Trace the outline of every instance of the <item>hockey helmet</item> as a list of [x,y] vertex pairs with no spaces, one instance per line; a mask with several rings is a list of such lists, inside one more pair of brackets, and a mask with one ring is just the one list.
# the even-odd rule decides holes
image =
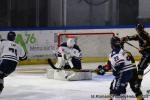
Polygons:
[[67,47],[74,47],[75,43],[75,42],[74,38],[69,38],[67,41]]
[[121,48],[121,42],[119,37],[113,36],[111,39],[111,46],[115,48]]
[[15,40],[16,34],[15,32],[10,31],[9,33],[8,31],[7,38],[8,40],[13,41]]
[[140,23],[136,25],[136,30],[142,31],[144,29],[144,25]]

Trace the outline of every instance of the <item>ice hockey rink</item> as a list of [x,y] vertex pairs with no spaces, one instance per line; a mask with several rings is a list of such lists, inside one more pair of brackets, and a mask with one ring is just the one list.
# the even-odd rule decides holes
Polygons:
[[[49,65],[31,65],[29,66],[18,66],[16,72],[15,72],[6,78],[5,79],[5,86],[4,90],[0,96],[0,100],[108,100],[110,82],[112,81],[113,77],[111,74],[107,74],[103,76],[99,76],[95,74],[93,74],[93,78],[92,80],[80,81],[64,81],[49,79],[46,77],[46,73],[42,73],[45,69],[49,67]],[[142,90],[145,97],[145,100],[150,100],[150,83],[149,76],[150,78],[150,73],[149,73],[144,76],[144,79],[142,85]],[[131,96],[126,99],[128,100],[136,100],[133,93],[130,88],[128,85],[127,90],[127,96]],[[88,68],[88,66],[97,67],[98,63],[91,63],[89,64],[83,64],[83,68]],[[150,65],[147,69],[148,70],[150,69]],[[23,71],[19,71],[23,69],[25,70]],[[41,73],[37,72],[41,71]]]

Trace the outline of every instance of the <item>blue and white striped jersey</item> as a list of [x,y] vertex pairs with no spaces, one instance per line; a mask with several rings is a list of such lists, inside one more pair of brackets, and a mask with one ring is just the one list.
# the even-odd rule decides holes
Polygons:
[[0,41],[0,55],[1,59],[5,59],[12,60],[17,62],[21,59],[26,59],[27,58],[26,54],[21,46],[12,41],[6,40],[4,41]]
[[137,68],[135,66],[135,65],[130,58],[127,51],[126,51],[122,49],[115,49],[117,50],[113,50],[110,54],[109,57],[109,61],[110,61],[113,72],[116,73],[114,72],[120,73],[130,70]]

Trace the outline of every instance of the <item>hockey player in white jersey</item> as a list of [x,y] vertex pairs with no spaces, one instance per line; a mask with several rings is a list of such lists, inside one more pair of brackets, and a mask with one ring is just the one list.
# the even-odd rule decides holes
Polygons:
[[138,79],[136,66],[133,59],[134,59],[126,50],[122,49],[122,47],[120,39],[117,37],[112,37],[111,42],[112,51],[109,56],[109,60],[105,66],[99,66],[97,70],[97,73],[102,75],[107,71],[111,69],[112,69],[113,74],[115,77],[111,84],[110,89],[110,93],[111,97],[110,100],[114,99],[121,100],[125,100],[126,98],[125,93],[126,95],[126,88],[128,83],[129,83],[131,88],[135,94],[137,98],[137,100],[144,100],[140,88],[137,83],[137,79]]
[[78,69],[78,70],[82,69],[81,61],[82,55],[81,51],[79,47],[75,42],[75,39],[73,38],[68,38],[67,42],[63,42],[58,49],[57,58],[57,62],[55,66],[58,68],[59,68],[63,70],[61,71],[65,73],[64,77],[68,80],[78,80],[80,76],[76,75],[77,74],[72,71],[66,71],[62,69],[73,69],[73,70]]
[[26,54],[21,46],[15,43],[14,41],[16,36],[15,32],[9,32],[7,35],[7,40],[1,41],[0,42],[0,55],[1,59],[0,70],[0,93],[1,93],[4,87],[4,78],[6,77],[14,71],[15,71],[17,64],[19,61],[26,60],[27,58]]
[[73,38],[69,38],[67,41],[67,42],[62,43],[59,48],[58,51],[57,58],[58,56],[58,61],[56,65],[57,68],[68,69],[72,68],[75,69],[81,69],[81,58],[82,56],[81,51],[79,47],[75,42],[75,39]]

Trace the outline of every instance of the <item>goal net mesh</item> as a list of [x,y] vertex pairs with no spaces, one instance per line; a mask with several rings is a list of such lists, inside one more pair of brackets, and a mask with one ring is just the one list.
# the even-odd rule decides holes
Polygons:
[[58,45],[59,47],[61,43],[67,41],[68,38],[75,38],[76,42],[79,46],[82,52],[83,58],[82,62],[93,62],[106,61],[111,50],[110,39],[114,34],[115,33],[111,33],[107,32],[109,33],[105,32],[107,33],[59,33],[58,36]]

